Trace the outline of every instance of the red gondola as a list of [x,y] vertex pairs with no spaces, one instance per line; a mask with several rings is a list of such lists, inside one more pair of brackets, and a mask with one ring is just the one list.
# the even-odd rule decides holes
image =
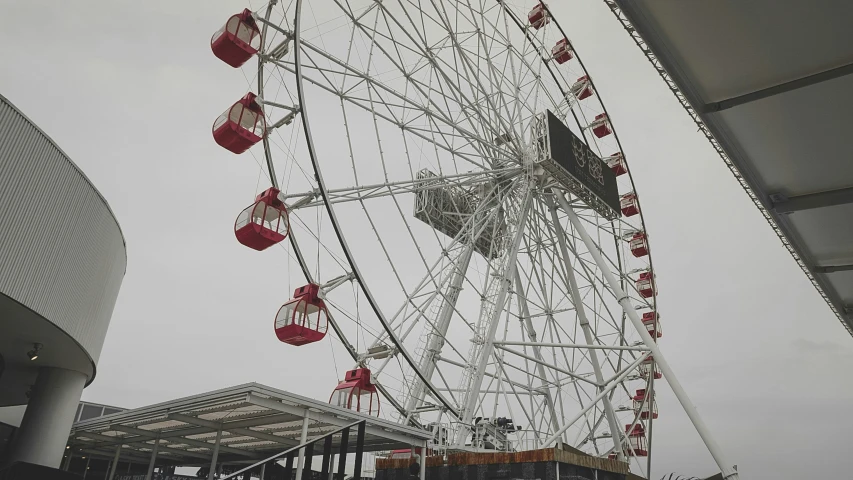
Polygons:
[[597,115],[593,121],[589,126],[593,131],[597,138],[602,138],[612,133],[612,128],[609,121],[608,115],[606,113],[602,113]]
[[639,377],[645,380],[649,380],[649,377],[653,374],[654,379],[662,379],[662,373],[659,369],[652,356],[650,354],[639,366]]
[[639,214],[639,205],[636,194],[634,192],[630,192],[620,197],[620,208],[622,213],[627,217],[633,216]]
[[654,283],[654,279],[653,275],[650,271],[646,271],[641,273],[635,283],[636,288],[640,295],[644,298],[649,298],[655,295],[656,291]]
[[629,241],[629,247],[633,255],[638,258],[648,255],[648,242],[646,234],[643,232],[636,232],[633,236]]
[[338,384],[331,396],[329,402],[331,405],[349,409],[373,416],[378,416],[380,408],[379,401],[379,397],[375,386],[371,381],[371,374],[369,369],[365,368],[357,368],[357,369],[346,372],[345,379]]
[[297,288],[294,292],[294,298],[283,305],[277,313],[275,321],[275,332],[279,340],[290,345],[299,346],[319,341],[325,337],[328,327],[328,310],[323,300],[319,296],[319,286],[315,284],[310,284]]
[[235,222],[235,235],[240,243],[255,250],[261,251],[284,240],[289,232],[289,224],[288,213],[284,204],[278,197],[279,193],[278,189],[271,187],[256,197],[256,202],[242,211]]
[[662,337],[662,329],[659,321],[660,315],[654,311],[645,312],[642,317],[642,321],[651,337],[655,339]]
[[646,389],[638,389],[635,396],[632,398],[633,402],[633,409],[635,414],[639,414],[639,418],[643,420],[654,419],[658,419],[658,412],[656,402],[655,402],[653,393],[647,397],[647,393]]
[[582,100],[592,96],[593,92],[593,88],[590,80],[588,76],[584,75],[578,79],[569,89],[570,93],[575,96],[576,100]]
[[211,47],[214,55],[229,65],[236,68],[241,66],[260,50],[261,32],[249,9],[245,9],[244,11],[229,18],[225,25],[211,37]]
[[643,425],[638,423],[633,426],[629,425],[626,425],[626,433],[630,447],[628,454],[631,456],[641,456],[643,457],[648,456],[648,451],[644,429]]
[[559,64],[563,64],[572,59],[574,55],[569,44],[568,39],[564,38],[555,44],[555,45],[552,49],[552,56],[555,61]]
[[623,154],[621,152],[617,152],[603,159],[608,166],[613,172],[616,176],[620,176],[628,172],[627,167],[625,162]]
[[260,105],[255,101],[256,95],[249,92],[247,95],[235,103],[220,116],[213,125],[213,135],[217,144],[230,151],[237,154],[243,153],[252,146],[261,141],[266,132],[266,122]]
[[529,12],[528,19],[530,24],[533,28],[538,30],[543,26],[550,22],[550,18],[548,13],[544,5],[540,2]]

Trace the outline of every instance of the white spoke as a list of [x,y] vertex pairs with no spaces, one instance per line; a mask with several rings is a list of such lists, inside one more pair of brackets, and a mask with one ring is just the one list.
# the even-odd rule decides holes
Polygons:
[[[566,36],[554,17],[537,24],[535,6],[500,0],[398,0],[281,0],[268,3],[253,15],[262,36],[246,79],[266,122],[257,148],[249,151],[287,211],[289,237],[285,240],[287,290],[313,282],[327,305],[331,340],[326,342],[331,352],[339,377],[352,368],[367,368],[382,400],[381,416],[414,426],[439,425],[449,433],[436,447],[486,448],[485,431],[490,431],[489,447],[507,451],[541,447],[558,440],[593,455],[641,456],[646,439],[626,436],[623,426],[651,427],[636,411],[613,406],[631,404],[634,388],[650,387],[654,373],[643,360],[651,350],[633,317],[657,314],[655,294],[636,286],[640,274],[653,275],[649,251],[632,250],[628,240],[645,231],[641,213],[620,218],[609,203],[580,188],[566,166],[559,163],[542,127],[547,110],[557,116],[590,152],[601,158],[625,159],[614,133],[590,130],[593,120],[605,112],[590,79],[575,52],[570,60],[551,52]],[[619,194],[635,191],[629,171],[614,180]],[[553,192],[568,189],[578,194],[560,200],[561,209],[548,204]],[[527,424],[522,431],[494,422],[514,417]],[[642,309],[625,314],[625,301]],[[258,192],[270,186],[262,180]]]

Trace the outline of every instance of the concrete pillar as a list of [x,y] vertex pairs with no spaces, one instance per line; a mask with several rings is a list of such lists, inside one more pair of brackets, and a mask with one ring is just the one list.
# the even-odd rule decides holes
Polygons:
[[60,466],[76,411],[87,377],[79,372],[58,368],[44,367],[40,370],[20,427],[16,433],[9,457],[9,462],[22,461],[55,468]]

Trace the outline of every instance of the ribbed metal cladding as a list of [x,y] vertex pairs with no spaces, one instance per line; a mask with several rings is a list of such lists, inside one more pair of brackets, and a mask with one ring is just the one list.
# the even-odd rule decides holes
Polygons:
[[6,99],[0,95],[0,291],[37,313],[63,330],[80,344],[96,364],[99,357],[126,267],[126,253],[124,239],[118,223],[105,200],[73,162],[37,127]]

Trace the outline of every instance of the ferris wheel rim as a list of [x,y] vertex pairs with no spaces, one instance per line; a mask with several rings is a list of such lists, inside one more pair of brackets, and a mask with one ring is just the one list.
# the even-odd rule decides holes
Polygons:
[[[449,411],[453,412],[456,410],[444,398],[426,377],[425,377],[395,334],[365,282],[348,244],[341,232],[341,227],[337,219],[336,214],[328,197],[327,188],[319,165],[319,161],[311,132],[305,99],[301,58],[301,20],[303,0],[295,0],[294,39],[294,64],[297,90],[301,108],[302,123],[306,138],[307,146],[319,189],[323,199],[329,219],[333,226],[335,234],[358,284],[368,301],[372,309],[388,335],[413,370],[430,390],[433,395],[442,402]],[[359,361],[355,356],[354,360]]]
[[[400,349],[413,372],[417,373],[421,379],[428,386],[435,388],[430,381],[425,379],[417,364],[397,341],[395,334],[385,318],[384,313],[379,306],[360,272],[355,258],[350,249],[342,232],[341,226],[334,211],[334,207],[329,199],[328,188],[322,174],[318,155],[313,145],[313,136],[311,135],[305,98],[302,74],[302,63],[299,59],[301,51],[301,12],[302,0],[296,0],[296,10],[295,33],[296,37],[294,53],[297,73],[297,88],[303,110],[302,115],[306,138],[310,145],[309,150],[318,185],[330,220],[334,226],[337,239],[343,248],[348,262],[357,279],[361,289],[389,336]],[[302,256],[298,255],[299,262],[307,279],[311,278],[307,264]],[[357,360],[354,350],[348,348],[354,360]],[[436,398],[444,398],[438,392],[432,391]],[[633,178],[630,174],[630,167],[628,171],[631,184],[634,188]],[[640,215],[641,224],[645,227],[641,210]],[[296,246],[296,239],[291,236],[291,243]],[[598,102],[604,110],[604,104],[599,97]],[[648,262],[651,266],[651,257]],[[619,139],[615,135],[614,128],[614,138]],[[265,150],[269,149],[265,144]],[[582,67],[585,74],[586,69]],[[340,337],[340,332],[336,331]],[[621,152],[621,143],[619,147]]]

